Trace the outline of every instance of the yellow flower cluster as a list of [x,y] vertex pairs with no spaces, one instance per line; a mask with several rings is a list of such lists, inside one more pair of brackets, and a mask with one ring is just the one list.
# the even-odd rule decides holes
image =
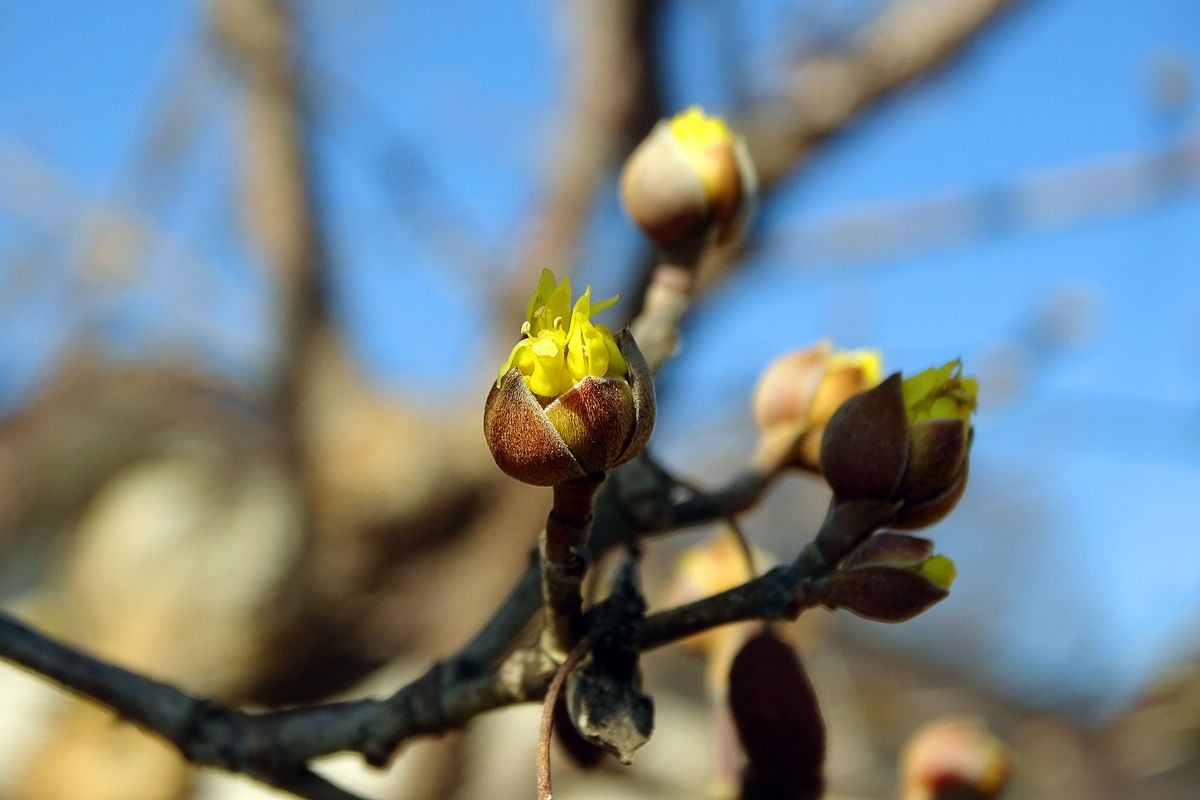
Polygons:
[[571,308],[571,289],[569,276],[558,283],[549,269],[543,271],[521,328],[525,338],[518,342],[499,371],[499,379],[516,367],[533,393],[546,398],[559,397],[587,376],[597,377],[622,378],[627,375],[627,367],[610,330],[605,326],[592,323],[590,317],[612,306],[619,296],[592,303],[590,284]]

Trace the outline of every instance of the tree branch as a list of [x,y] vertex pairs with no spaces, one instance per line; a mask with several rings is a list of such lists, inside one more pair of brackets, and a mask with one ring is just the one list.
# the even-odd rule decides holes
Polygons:
[[[118,715],[167,740],[193,763],[246,774],[305,798],[353,798],[309,770],[310,759],[340,751],[359,751],[371,765],[384,766],[402,742],[416,735],[435,734],[459,727],[478,714],[512,704],[543,699],[558,666],[541,648],[517,649],[497,667],[481,670],[458,656],[436,666],[386,699],[323,704],[289,710],[250,714],[190,695],[175,687],[103,662],[36,632],[16,620],[0,614],[0,655],[114,711]],[[831,541],[854,543],[891,518],[895,504],[834,504],[819,533],[790,565],[779,567],[739,587],[681,607],[653,614],[638,624],[637,647],[644,650],[668,644],[705,629],[735,621],[792,619],[820,599],[812,586],[835,567],[845,553],[830,553],[823,543]],[[589,636],[601,636],[603,623],[597,615],[589,615]],[[502,608],[484,630],[511,613]]]
[[749,111],[735,125],[745,138],[763,187],[770,187],[787,175],[807,156],[813,146],[841,130],[884,97],[939,67],[1002,10],[1013,4],[1015,0],[956,0],[950,4],[939,0],[898,0],[887,5],[844,49],[815,54],[795,64],[779,97]]

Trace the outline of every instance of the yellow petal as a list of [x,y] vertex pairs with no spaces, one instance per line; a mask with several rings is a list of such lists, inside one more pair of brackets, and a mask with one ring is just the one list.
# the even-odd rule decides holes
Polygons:
[[575,302],[572,309],[570,277],[557,282],[552,271],[544,269],[528,306],[526,323],[521,327],[525,338],[516,344],[499,370],[497,387],[505,374],[516,367],[532,392],[545,398],[555,398],[565,393],[586,376],[602,377],[625,376],[627,368],[610,331],[602,326],[598,328],[590,322],[590,316],[611,306],[618,298],[614,297],[592,304],[590,285]]
[[575,317],[580,315],[585,319],[589,319],[591,314],[590,297],[591,287],[589,284],[585,290],[575,302],[572,312],[572,325]]
[[605,375],[608,369],[608,353],[602,336],[595,327],[583,314],[576,312],[571,320],[571,334],[567,348],[567,365],[571,375],[577,381],[589,376],[600,377]]
[[939,367],[927,369],[905,380],[901,388],[909,420],[913,422],[932,419],[958,419],[969,423],[971,415],[975,408],[978,384],[974,377],[962,378],[962,361],[954,360]]
[[547,305],[548,301],[556,286],[556,280],[554,274],[548,269],[544,268],[540,275],[538,284],[528,306],[526,317],[532,327],[536,324],[535,318],[539,309]]
[[854,367],[860,370],[862,380],[865,388],[872,388],[881,382],[883,375],[883,362],[882,355],[879,351],[871,349],[860,349],[848,351],[834,351],[828,355],[826,369],[831,370],[843,367]]
[[599,313],[611,307],[616,304],[620,297],[620,295],[618,294],[603,300],[594,301],[591,306],[591,314],[594,315]]
[[608,368],[604,377],[626,377],[628,373],[628,367],[612,333],[609,328],[603,325],[595,325],[596,329],[601,335],[608,359]]
[[685,149],[699,149],[713,144],[732,141],[733,137],[728,127],[719,116],[707,116],[699,106],[692,106],[670,120],[671,133]]

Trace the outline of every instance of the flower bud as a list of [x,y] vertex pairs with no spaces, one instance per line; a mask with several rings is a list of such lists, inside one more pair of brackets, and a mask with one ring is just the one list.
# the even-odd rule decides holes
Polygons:
[[621,192],[623,204],[629,216],[655,242],[665,248],[732,240],[750,213],[757,185],[757,177],[743,142],[717,117],[709,117],[694,106],[670,120],[660,121],[628,158],[622,174]]
[[653,428],[655,413],[654,391],[650,370],[627,330],[614,335],[605,326],[591,323],[591,314],[611,306],[617,298],[591,304],[590,285],[571,309],[569,277],[557,285],[552,273],[544,269],[522,328],[523,338],[515,345],[485,403],[484,434],[497,465],[513,478],[536,485],[551,485],[607,470],[632,458],[643,449]]
[[[909,558],[908,543],[903,543],[893,553],[878,553],[851,565],[850,561],[831,576],[824,588],[823,601],[829,608],[844,608],[864,618],[884,622],[901,622],[918,615],[946,597],[956,574],[953,562],[943,555],[932,555],[911,563],[902,563]],[[873,540],[885,534],[877,534],[865,542],[863,548],[878,543]],[[933,545],[925,540],[917,540],[921,547]],[[849,558],[855,560],[857,553]]]
[[955,506],[965,487],[968,470],[967,457],[972,437],[970,418],[976,404],[977,380],[963,377],[961,362],[953,361],[937,368],[931,368],[901,382],[897,373],[875,388],[847,400],[830,419],[821,446],[821,470],[839,500],[890,499],[905,503],[891,527],[912,528],[923,527],[939,520]]
[[912,618],[946,597],[956,575],[954,564],[948,557],[933,554],[933,543],[926,539],[903,534],[880,532],[866,539],[828,580],[824,587],[823,602],[830,608],[844,608],[868,619],[886,622],[899,622]]
[[968,472],[967,458],[973,434],[971,416],[977,404],[978,384],[974,377],[962,377],[962,363],[956,360],[924,371],[904,381],[902,388],[910,427],[909,463],[898,494],[906,503],[894,523],[895,528],[922,528],[942,518],[957,504],[965,488]]
[[902,800],[949,800],[953,798],[971,798],[981,800],[999,797],[1007,784],[1010,771],[1009,755],[1003,743],[975,719],[943,718],[925,725],[910,737],[901,754],[901,765],[903,785]]
[[878,352],[871,350],[839,351],[827,339],[813,346],[784,355],[769,365],[760,378],[753,397],[753,413],[763,440],[781,438],[780,446],[790,447],[786,460],[790,466],[813,471],[819,470],[820,444],[826,423],[841,404],[851,397],[878,384],[882,374],[882,360]]
[[739,739],[746,754],[747,764],[743,777],[741,797],[766,800],[780,798],[814,799],[822,795],[826,740],[825,726],[816,695],[795,649],[769,630],[764,630],[746,643],[739,651],[729,670],[729,703]]

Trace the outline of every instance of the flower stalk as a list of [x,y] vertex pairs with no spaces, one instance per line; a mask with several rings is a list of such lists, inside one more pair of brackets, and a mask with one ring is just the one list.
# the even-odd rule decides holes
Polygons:
[[545,621],[542,646],[555,660],[562,661],[583,635],[582,585],[588,566],[587,545],[591,530],[595,497],[605,478],[605,473],[596,473],[559,483],[554,487],[553,502],[539,544],[541,554],[543,606]]

